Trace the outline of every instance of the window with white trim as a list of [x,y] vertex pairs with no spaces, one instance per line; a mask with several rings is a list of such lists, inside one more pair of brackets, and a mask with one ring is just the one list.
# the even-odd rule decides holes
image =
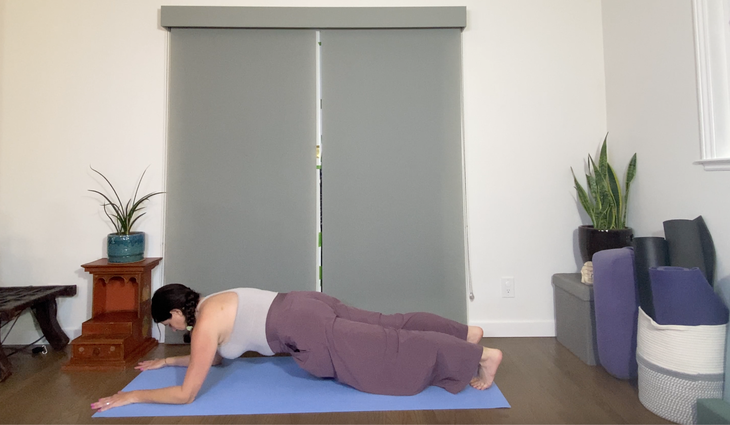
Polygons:
[[730,73],[730,0],[693,0],[699,113],[700,125],[701,159],[694,163],[703,165],[706,170],[730,170]]

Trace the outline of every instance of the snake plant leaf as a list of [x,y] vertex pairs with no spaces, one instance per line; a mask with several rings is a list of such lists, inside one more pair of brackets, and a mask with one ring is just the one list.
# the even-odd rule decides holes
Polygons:
[[605,228],[607,220],[608,206],[607,204],[604,204],[601,208],[596,211],[596,219],[594,223],[594,228],[599,229]]
[[606,135],[603,142],[599,155],[599,173],[605,175],[607,174],[607,167],[608,163],[607,154],[607,135]]
[[585,190],[579,182],[575,176],[572,166],[571,171],[573,174],[574,181],[579,200],[587,214],[591,217],[592,221],[595,221],[595,207],[589,198],[589,197]]
[[588,175],[586,176],[590,189],[591,194],[598,210],[602,210],[604,205],[604,199],[600,195],[601,191],[600,186],[600,176],[597,172],[597,167],[592,157],[589,154],[588,159]]
[[[588,192],[585,192],[573,173],[574,183],[582,205],[591,218],[594,228],[602,230],[625,228],[629,189],[631,181],[636,177],[636,153],[631,159],[627,172],[625,189],[622,191],[619,179],[614,169],[608,162],[607,133],[600,148],[597,164],[592,156],[588,155],[586,179]],[[585,202],[582,196],[586,196]]]
[[612,228],[616,228],[623,227],[620,222],[621,216],[621,207],[622,201],[620,185],[618,178],[611,165],[607,163],[608,178],[607,178],[609,190],[611,197],[611,202],[614,207],[612,210],[611,224]]
[[[596,190],[595,196],[597,199],[596,203],[603,209],[609,205],[609,191],[608,182],[605,174],[601,171],[600,166],[597,168],[595,163],[593,163],[593,168],[595,171],[595,175],[594,175]],[[590,159],[591,163],[594,160]]]
[[586,174],[586,179],[588,187],[588,190],[592,204],[594,205],[594,209],[596,210],[600,208],[600,204],[596,198],[597,188],[594,176],[590,175],[591,174]]
[[624,226],[627,221],[627,210],[626,206],[628,202],[629,189],[632,181],[634,180],[636,173],[637,156],[635,152],[630,161],[628,166],[627,171],[625,182],[625,189],[623,207],[622,215],[622,219]]
[[586,175],[586,179],[589,190],[591,195],[596,202],[600,207],[600,200],[596,198],[598,193],[598,189],[595,177],[595,172],[594,174],[595,166],[593,160],[589,154],[588,161],[588,172]]
[[629,186],[635,177],[636,173],[637,156],[636,153],[632,156],[627,169],[626,184],[627,191],[629,187]]

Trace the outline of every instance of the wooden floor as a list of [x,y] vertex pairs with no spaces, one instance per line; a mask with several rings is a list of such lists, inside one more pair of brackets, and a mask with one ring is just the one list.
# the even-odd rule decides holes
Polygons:
[[[439,410],[263,415],[129,418],[111,419],[92,419],[91,402],[120,390],[138,374],[133,370],[118,372],[61,372],[61,367],[68,359],[68,353],[52,351],[45,355],[32,355],[27,351],[11,356],[14,374],[0,385],[0,423],[121,423],[144,424],[169,423],[191,424],[266,423],[408,423],[419,424],[465,423],[616,423],[669,423],[645,409],[638,400],[636,382],[615,379],[599,366],[588,366],[552,338],[485,338],[481,344],[501,349],[504,353],[504,359],[496,379],[497,384],[512,407],[508,409],[474,410]],[[176,345],[161,345],[150,353],[149,358],[183,354],[189,347]]]

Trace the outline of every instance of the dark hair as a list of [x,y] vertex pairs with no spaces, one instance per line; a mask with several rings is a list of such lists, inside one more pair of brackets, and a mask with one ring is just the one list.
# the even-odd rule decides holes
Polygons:
[[200,298],[200,294],[184,285],[176,283],[172,283],[163,286],[154,293],[151,303],[151,314],[154,321],[158,323],[171,318],[171,310],[176,309],[181,310],[188,326],[194,326],[196,321],[195,315],[195,311]]

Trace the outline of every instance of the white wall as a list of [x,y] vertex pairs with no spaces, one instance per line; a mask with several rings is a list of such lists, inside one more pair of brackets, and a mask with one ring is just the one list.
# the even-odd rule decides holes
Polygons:
[[707,171],[691,162],[700,159],[700,148],[691,0],[611,0],[603,2],[603,14],[607,99],[607,116],[613,153],[620,163],[625,163],[634,151],[638,155],[638,170],[628,219],[637,236],[663,236],[662,221],[681,218],[692,219],[702,214],[712,234],[717,252],[717,279],[723,285],[730,284],[730,263],[725,256],[730,250],[730,221],[727,213],[730,208],[730,199],[727,195],[730,182],[730,171]]
[[[468,6],[468,25],[463,35],[464,67],[464,109],[472,275],[476,299],[469,303],[469,323],[483,325],[488,336],[554,335],[551,274],[578,271],[575,229],[583,221],[573,195],[570,166],[580,168],[586,154],[595,150],[606,130],[601,3],[597,0],[386,0],[192,1],[110,0],[4,0],[0,9],[0,265],[0,286],[76,284],[80,295],[59,301],[59,321],[74,337],[90,315],[90,277],[79,266],[104,255],[104,237],[110,230],[95,198],[85,190],[100,187],[88,167],[99,167],[128,194],[141,171],[150,164],[143,190],[164,189],[165,147],[166,31],[158,26],[160,4],[267,6]],[[139,229],[148,233],[148,256],[163,255],[163,198],[153,199]],[[30,342],[40,334],[26,314],[5,343]],[[500,276],[515,276],[516,298],[501,299]],[[161,267],[154,276],[155,286],[162,284]]]

